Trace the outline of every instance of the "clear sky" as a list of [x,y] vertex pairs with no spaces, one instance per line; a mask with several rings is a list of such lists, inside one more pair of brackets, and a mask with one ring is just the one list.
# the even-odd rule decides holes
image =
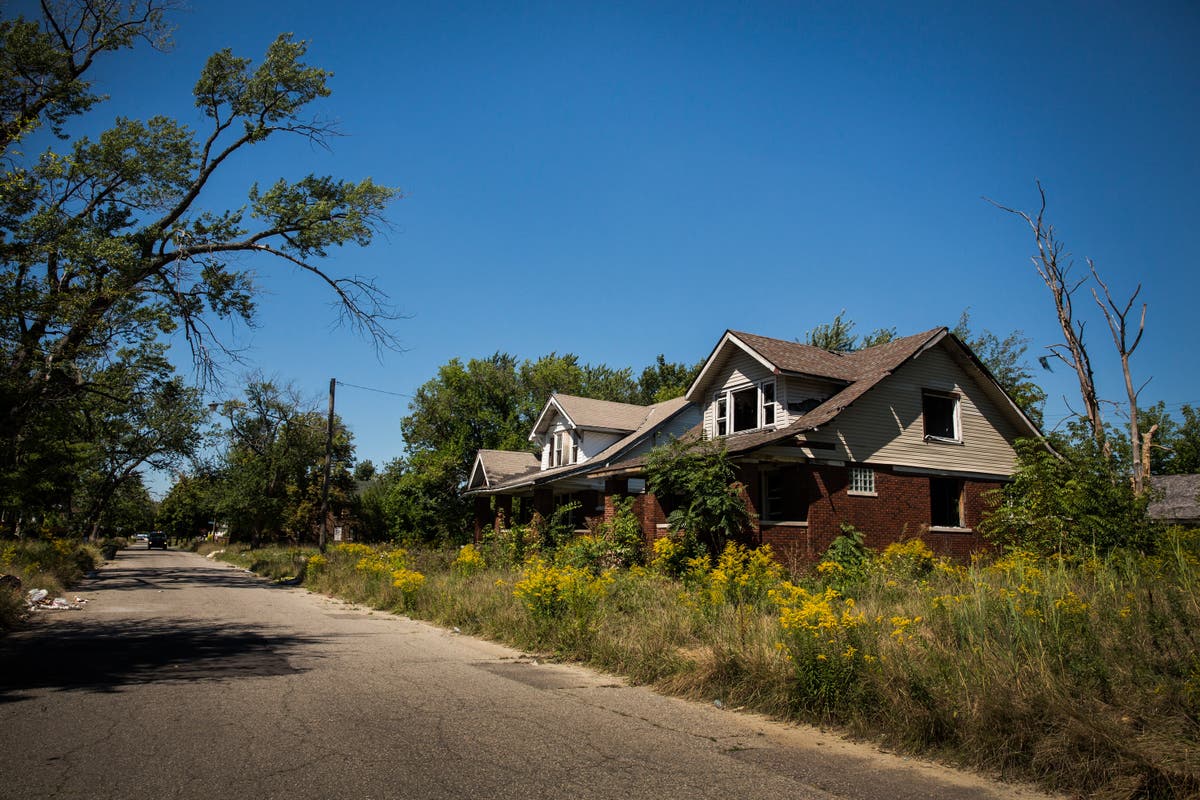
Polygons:
[[[414,3],[198,0],[177,16],[176,49],[167,55],[144,49],[108,60],[94,75],[113,99],[98,116],[168,114],[201,125],[189,92],[206,55],[223,46],[254,59],[283,30],[310,41],[309,62],[333,70],[333,95],[318,108],[344,131],[329,153],[300,142],[271,142],[236,162],[208,198],[212,207],[238,205],[249,183],[314,172],[397,185],[407,194],[391,208],[392,229],[368,249],[346,248],[328,259],[333,272],[373,274],[408,318],[395,325],[407,351],[377,357],[368,343],[333,327],[328,294],[283,264],[254,262],[265,290],[258,330],[233,335],[253,365],[322,399],[329,379],[409,394],[452,357],[575,352],[582,360],[640,369],[660,354],[690,363],[706,355],[727,327],[790,340],[845,309],[861,330],[895,326],[901,335],[954,323],[968,306],[976,328],[1027,333],[1033,357],[1060,338],[1048,293],[1031,266],[1032,239],[1023,222],[986,204],[982,195],[1032,211],[1039,178],[1048,190],[1050,219],[1084,271],[1089,256],[1122,297],[1140,281],[1149,310],[1146,337],[1133,365],[1150,401],[1200,403],[1197,349],[1200,249],[1200,7],[1192,2],[1124,3],[699,3]],[[403,453],[399,424],[408,399],[343,387],[337,408],[356,436],[359,457],[382,463]],[[1105,324],[1080,298],[1102,394],[1119,401],[1124,391]],[[1062,366],[1044,375],[1051,424],[1067,413],[1059,397],[1076,393]]]

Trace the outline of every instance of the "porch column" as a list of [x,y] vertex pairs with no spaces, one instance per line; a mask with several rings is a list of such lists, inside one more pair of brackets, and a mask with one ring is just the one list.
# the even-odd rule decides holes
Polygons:
[[485,525],[491,525],[491,505],[490,498],[486,496],[476,496],[474,499],[474,531],[473,540],[475,544],[479,544],[482,537],[482,532]]
[[495,495],[495,516],[494,529],[497,534],[506,526],[511,524],[512,510],[512,495]]
[[547,520],[553,515],[554,511],[553,491],[551,487],[545,486],[541,486],[534,489],[533,500],[533,507],[535,514],[539,514]]
[[610,522],[615,515],[615,507],[614,500],[620,497],[625,497],[628,493],[628,480],[625,478],[609,478],[605,480],[604,493],[604,508],[603,517],[605,522]]

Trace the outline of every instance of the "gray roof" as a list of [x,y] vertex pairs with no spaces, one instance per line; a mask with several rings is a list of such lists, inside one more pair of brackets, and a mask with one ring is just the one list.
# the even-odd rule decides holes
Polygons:
[[639,405],[606,401],[555,393],[554,398],[562,409],[579,428],[634,431],[645,421],[649,407]]
[[539,470],[540,464],[538,457],[528,452],[518,451],[486,450],[478,451],[475,469],[482,468],[486,487],[499,483],[505,483]]
[[[468,492],[489,493],[523,488],[570,476],[583,477],[594,471],[610,464],[691,404],[685,398],[677,398],[648,406],[631,406],[627,404],[592,401],[588,402],[609,406],[640,409],[638,424],[626,435],[596,455],[583,462],[540,470],[540,461],[533,455],[528,456],[535,465],[533,469],[504,481],[495,481],[488,472],[489,479],[486,487],[472,487]],[[585,414],[597,410],[602,406],[585,404]],[[506,451],[480,451],[479,458],[483,458],[484,453],[502,453]],[[572,397],[572,401],[585,399]],[[625,413],[619,409],[617,413]]]
[[1153,519],[1169,522],[1200,522],[1200,475],[1195,474],[1150,476],[1149,480],[1152,493],[1152,499],[1148,509],[1149,516]]

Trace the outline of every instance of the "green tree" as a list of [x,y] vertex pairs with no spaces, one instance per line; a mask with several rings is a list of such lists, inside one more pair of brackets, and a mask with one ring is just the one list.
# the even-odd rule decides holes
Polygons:
[[1040,426],[1043,419],[1043,410],[1046,394],[1034,379],[1025,357],[1030,339],[1024,336],[1021,331],[1015,331],[1002,339],[988,329],[978,334],[971,331],[969,309],[965,309],[961,314],[958,322],[951,332],[974,352],[1023,412]]
[[236,155],[283,135],[299,136],[324,146],[335,130],[314,116],[310,105],[329,94],[326,71],[304,64],[305,44],[282,34],[256,66],[224,49],[210,57],[192,91],[207,124],[202,132],[160,115],[146,120],[118,118],[109,130],[31,155],[20,148],[41,121],[62,134],[70,117],[100,102],[83,76],[97,57],[145,39],[162,42],[164,3],[125,4],[79,0],[43,3],[41,21],[8,20],[0,28],[5,48],[0,61],[0,137],[5,157],[0,182],[0,458],[7,517],[40,498],[50,470],[27,475],[26,467],[51,451],[63,456],[58,417],[92,389],[91,378],[118,350],[140,350],[167,333],[182,331],[201,374],[212,375],[224,346],[213,335],[214,320],[253,321],[257,293],[252,276],[262,258],[290,266],[326,285],[339,302],[343,320],[384,346],[394,341],[387,325],[394,318],[381,291],[367,278],[335,276],[320,264],[333,248],[349,244],[368,245],[383,220],[383,210],[400,193],[367,179],[357,182],[316,175],[247,188],[247,205],[234,210],[211,206],[208,189]]
[[847,311],[843,308],[831,322],[818,324],[806,336],[804,343],[836,353],[850,352],[888,342],[896,337],[896,328],[882,328],[876,329],[865,335],[861,341],[853,332],[856,322],[843,318]]
[[219,488],[218,479],[214,473],[201,469],[191,474],[180,474],[159,505],[155,526],[175,539],[188,539],[212,532],[216,521]]
[[1041,441],[1021,440],[1017,443],[1019,463],[1012,480],[999,491],[1000,504],[980,525],[981,531],[994,541],[1046,553],[1065,553],[1079,555],[1103,554],[1117,548],[1153,549],[1154,529],[1145,516],[1145,497],[1139,498],[1128,481],[1114,481],[1111,461],[1100,449],[1089,430],[1078,429],[1056,440],[1057,453],[1051,453]]
[[692,537],[706,547],[711,557],[715,559],[723,550],[727,542],[754,524],[754,517],[747,504],[744,485],[737,481],[735,469],[722,443],[704,439],[676,439],[651,451],[647,465],[647,485],[656,496],[676,506],[668,515],[668,523],[673,533]]
[[[248,538],[253,543],[285,536],[301,541],[310,537],[312,528],[318,524],[325,449],[326,417],[318,411],[304,406],[294,390],[256,379],[247,386],[244,400],[228,401],[222,409],[229,422],[229,441],[216,505],[220,518],[228,522],[232,538]],[[349,506],[353,483],[350,467],[353,461],[353,444],[342,423],[335,418],[330,487],[330,508]]]
[[703,366],[703,360],[691,366],[676,362],[667,362],[663,354],[659,354],[656,358],[655,364],[644,368],[638,382],[638,403],[645,405],[661,402],[683,396],[689,388]]

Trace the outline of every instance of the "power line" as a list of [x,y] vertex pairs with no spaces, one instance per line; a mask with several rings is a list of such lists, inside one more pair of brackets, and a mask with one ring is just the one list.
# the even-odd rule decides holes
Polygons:
[[403,397],[407,397],[411,398],[412,394],[401,393],[370,387],[353,384],[337,379],[337,383],[342,386],[364,390],[392,396]]

